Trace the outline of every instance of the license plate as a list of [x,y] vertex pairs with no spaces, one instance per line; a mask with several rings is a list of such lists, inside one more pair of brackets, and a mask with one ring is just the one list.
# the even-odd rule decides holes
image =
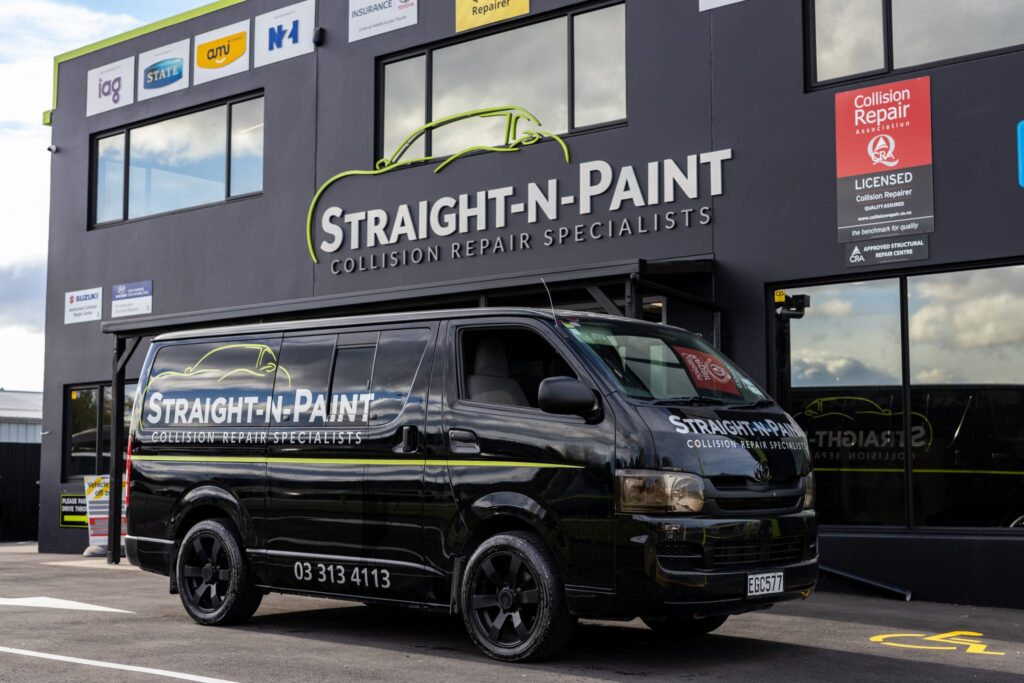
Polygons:
[[753,574],[748,575],[747,580],[747,596],[749,597],[776,594],[784,591],[784,572],[773,572],[775,573]]

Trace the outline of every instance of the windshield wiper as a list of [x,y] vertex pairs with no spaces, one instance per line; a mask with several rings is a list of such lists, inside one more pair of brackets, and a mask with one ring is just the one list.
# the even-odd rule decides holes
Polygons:
[[742,408],[756,408],[771,407],[776,404],[773,400],[765,398],[766,399],[759,399],[751,402],[738,404],[732,404],[733,407]]
[[726,402],[716,398],[696,396],[690,396],[686,397],[672,397],[652,400],[648,405],[726,405]]

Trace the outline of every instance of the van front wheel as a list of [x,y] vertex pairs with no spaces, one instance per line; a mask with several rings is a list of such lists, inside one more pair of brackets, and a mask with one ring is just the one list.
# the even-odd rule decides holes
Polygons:
[[552,554],[538,535],[525,532],[510,532],[489,538],[472,555],[463,578],[460,594],[460,606],[466,628],[471,638],[485,654],[502,662],[536,660],[554,656],[569,642],[575,625],[575,618],[568,612],[560,577]]
[[262,599],[262,593],[254,586],[237,536],[226,520],[213,519],[200,522],[190,529],[183,540],[177,557],[176,572],[179,595],[186,612],[197,622],[204,625],[226,625],[244,622],[254,614]]

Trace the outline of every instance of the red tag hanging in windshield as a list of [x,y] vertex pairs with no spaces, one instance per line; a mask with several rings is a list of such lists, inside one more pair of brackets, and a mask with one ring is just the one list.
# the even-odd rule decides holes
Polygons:
[[710,354],[680,346],[673,346],[674,349],[682,359],[697,389],[738,395],[741,393],[730,372],[720,361]]

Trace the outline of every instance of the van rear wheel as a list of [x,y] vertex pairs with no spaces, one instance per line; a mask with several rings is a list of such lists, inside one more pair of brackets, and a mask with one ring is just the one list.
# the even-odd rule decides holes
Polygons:
[[537,660],[553,656],[563,649],[571,638],[576,620],[567,610],[561,579],[551,552],[537,534],[524,532],[510,532],[487,539],[472,555],[463,578],[460,594],[460,608],[469,636],[485,654],[499,661],[520,661]]
[[671,637],[693,637],[707,634],[715,630],[726,622],[728,615],[699,618],[673,617],[651,617],[642,619],[647,626],[659,635]]
[[176,574],[179,595],[186,612],[197,622],[204,625],[229,625],[243,622],[253,615],[262,600],[262,594],[254,585],[237,535],[227,520],[213,519],[200,522],[190,529],[183,540],[177,557]]

